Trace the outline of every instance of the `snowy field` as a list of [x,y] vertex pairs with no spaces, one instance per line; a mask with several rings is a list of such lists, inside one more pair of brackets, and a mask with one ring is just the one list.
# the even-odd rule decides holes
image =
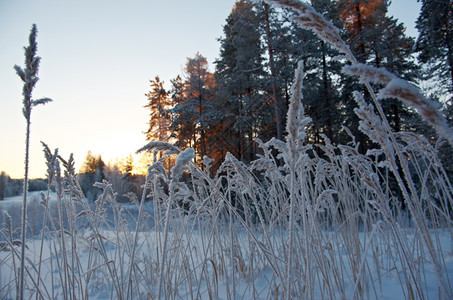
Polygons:
[[[206,216],[197,218],[182,214],[171,217],[166,235],[162,215],[153,215],[153,203],[149,202],[142,212],[140,224],[136,230],[131,230],[136,224],[138,205],[105,204],[105,209],[90,207],[93,218],[87,218],[82,209],[76,209],[79,219],[86,218],[77,228],[66,227],[62,236],[57,225],[49,223],[44,236],[36,235],[30,237],[27,242],[27,281],[26,299],[38,295],[45,299],[114,299],[122,297],[132,299],[153,299],[159,292],[160,279],[164,281],[161,293],[161,298],[172,299],[276,299],[282,297],[285,284],[285,265],[288,241],[288,232],[279,226],[265,226],[245,225],[238,221],[229,222],[229,217],[218,214],[215,221]],[[396,245],[390,227],[378,222],[365,231],[358,227],[353,231],[346,221],[343,228],[339,227],[334,230],[315,228],[304,230],[299,223],[296,227],[292,275],[293,297],[319,299],[406,299],[415,298],[438,299],[440,294],[435,268],[412,228],[400,230],[415,265],[410,271],[401,255],[400,246]],[[15,299],[19,247],[5,244],[5,236],[9,232],[4,227],[0,260],[0,299]],[[441,253],[446,278],[453,279],[453,253],[451,233],[447,230],[438,229],[430,233]],[[21,197],[0,202],[1,210],[12,216],[20,213]],[[29,224],[43,224],[42,219],[45,207],[41,204],[28,216],[37,215],[40,221],[29,218]],[[49,210],[58,214],[56,195],[52,192],[49,203]],[[30,208],[40,198],[38,193],[31,193]],[[167,239],[166,257],[163,261],[165,239]],[[308,247],[304,242],[307,238],[312,243]],[[58,217],[54,216],[54,223],[58,221]],[[114,223],[121,226],[112,227]]]
[[[453,299],[453,189],[449,175],[438,155],[442,138],[453,147],[453,131],[432,102],[423,96],[418,88],[386,70],[359,63],[334,26],[304,2],[267,0],[294,10],[300,16],[293,19],[303,28],[310,29],[341,53],[347,63],[341,72],[356,77],[365,84],[367,99],[358,91],[353,93],[356,106],[354,112],[359,119],[358,129],[370,139],[366,153],[359,152],[360,144],[347,127],[342,128],[351,139],[344,144],[335,145],[323,134],[319,144],[307,144],[305,127],[311,122],[302,105],[304,63],[300,62],[296,72],[287,114],[286,135],[283,140],[262,141],[255,137],[257,158],[246,165],[228,152],[216,173],[210,172],[212,160],[205,157],[195,163],[195,151],[189,147],[183,151],[166,142],[151,142],[140,149],[163,157],[149,166],[143,194],[131,197],[131,204],[118,203],[116,193],[107,181],[94,184],[102,192],[94,203],[87,202],[80,187],[72,156],[67,160],[45,148],[48,181],[56,192],[30,194],[28,201],[27,235],[21,235],[21,197],[0,201],[0,299],[13,299],[23,291],[26,299],[355,299]],[[439,144],[412,132],[392,131],[380,103],[388,98],[396,98],[418,112],[425,122],[435,129],[440,138]],[[169,170],[164,167],[165,158],[171,155],[175,165]],[[26,237],[26,243],[20,243],[20,237]],[[26,268],[20,275],[21,265]]]

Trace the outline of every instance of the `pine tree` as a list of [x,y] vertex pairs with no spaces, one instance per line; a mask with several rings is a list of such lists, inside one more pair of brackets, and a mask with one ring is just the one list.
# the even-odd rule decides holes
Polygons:
[[106,165],[102,159],[101,155],[95,155],[90,151],[88,151],[86,158],[80,169],[78,179],[79,177],[79,184],[87,199],[94,201],[97,197],[102,191],[92,186],[96,182],[102,182],[106,177],[105,173]]
[[410,81],[414,81],[418,75],[418,70],[411,56],[413,52],[414,40],[406,35],[404,26],[395,19],[387,15],[389,3],[387,0],[341,0],[337,3],[340,10],[340,16],[348,35],[347,40],[352,49],[361,62],[373,64],[377,67],[384,67],[399,76]]
[[[339,53],[323,41],[319,40],[311,31],[307,31],[296,27],[294,30],[302,46],[300,55],[304,58],[306,75],[304,81],[311,88],[304,90],[304,104],[306,113],[311,117],[312,121],[308,126],[307,131],[307,139],[312,143],[317,144],[321,142],[321,134],[326,135],[332,142],[336,143],[340,140],[338,135],[343,121],[339,106],[337,106],[338,92],[340,89],[339,83],[332,80],[333,74],[338,74],[341,67],[341,63],[334,59]],[[312,0],[312,5],[316,10],[330,19],[335,23],[339,23],[338,11],[333,0]]]
[[271,20],[270,15],[272,12],[268,4],[264,3],[263,5],[264,13],[263,12],[265,29],[264,30],[265,34],[269,60],[269,66],[271,77],[270,84],[272,87],[272,93],[273,103],[275,114],[275,125],[277,133],[277,137],[279,140],[283,140],[283,128],[284,130],[283,116],[286,111],[286,107],[284,107],[281,97],[281,89],[279,84],[277,71],[275,63],[274,49],[276,48],[276,40],[274,37],[280,35],[277,33],[281,32],[281,22],[272,22],[272,25],[277,25],[272,27],[275,31],[271,29]]
[[[321,134],[327,135],[332,141],[336,139],[340,130],[341,118],[336,102],[338,85],[336,81],[332,80],[332,74],[338,74],[341,66],[334,58],[339,53],[317,38],[312,32],[302,29],[290,21],[294,13],[286,10],[271,11],[269,20],[276,74],[278,81],[279,91],[283,97],[285,105],[285,112],[290,96],[290,88],[293,82],[295,69],[299,60],[304,60],[306,75],[304,80],[310,88],[304,89],[304,102],[305,110],[313,120],[307,127],[307,138],[310,142],[319,143],[321,139]],[[312,5],[320,12],[336,23],[339,21],[338,13],[334,0],[313,0]]]
[[134,168],[134,160],[132,154],[129,154],[124,161],[123,167],[122,169],[122,173],[126,175],[126,177],[132,175],[132,172]]
[[193,147],[193,135],[194,129],[192,125],[193,123],[195,112],[188,109],[194,109],[185,103],[186,97],[184,91],[184,83],[179,75],[175,79],[171,80],[172,86],[171,91],[172,95],[171,97],[173,106],[170,111],[171,117],[171,128],[170,126],[172,132],[171,137],[176,139],[176,144],[179,148],[184,149],[188,147]]
[[174,79],[170,80],[172,86],[170,92],[173,106],[178,104],[185,99],[184,88],[184,83],[180,75],[176,75],[178,76]]
[[182,149],[192,147],[196,153],[195,162],[206,155],[210,156],[213,146],[213,141],[207,142],[208,137],[212,135],[211,131],[214,123],[213,118],[216,113],[214,98],[215,81],[214,76],[209,70],[207,59],[198,52],[193,58],[187,58],[184,73],[185,80],[183,81],[179,75],[175,79],[171,80],[172,85],[171,96],[174,107],[170,111],[172,117],[171,128],[173,132],[172,137],[176,139],[176,145]]
[[236,3],[227,19],[224,28],[224,37],[220,39],[221,46],[220,57],[216,62],[216,80],[218,89],[217,98],[218,104],[222,109],[223,118],[219,121],[224,129],[221,136],[225,149],[241,159],[252,160],[255,153],[253,138],[266,130],[269,131],[266,120],[273,115],[272,108],[265,100],[263,96],[263,79],[265,75],[262,56],[264,51],[261,41],[261,35],[259,31],[260,21],[255,11],[254,6],[246,1],[242,0]]
[[[419,70],[412,56],[413,52],[414,40],[406,35],[404,26],[395,19],[387,15],[389,3],[387,0],[341,0],[337,3],[340,10],[340,15],[347,33],[347,40],[356,56],[360,62],[372,64],[377,67],[384,67],[393,73],[409,81],[415,82],[418,78]],[[383,108],[394,131],[409,130],[413,130],[414,123],[419,121],[413,112],[395,99],[387,99],[383,104]],[[345,88],[344,92],[345,98],[346,108],[350,108],[353,102],[350,95],[352,95],[351,90],[358,90],[359,86],[356,81],[349,79],[344,79]],[[349,122],[356,123],[356,117],[348,113]],[[357,133],[358,137],[363,137],[361,134]],[[365,142],[362,138],[362,147]],[[351,128],[357,128],[355,125]]]
[[188,58],[186,63],[185,70],[186,77],[185,88],[186,102],[191,103],[195,108],[195,117],[193,126],[195,129],[197,140],[199,140],[199,146],[195,142],[195,147],[200,157],[204,157],[207,154],[206,149],[206,131],[208,128],[210,122],[209,117],[212,106],[213,90],[215,86],[214,77],[208,70],[208,63],[206,58],[199,53],[197,53],[194,58]]
[[418,57],[421,62],[426,64],[428,68],[426,75],[428,79],[435,78],[450,92],[450,97],[453,98],[453,2],[450,0],[421,0],[422,4],[421,11],[416,23],[416,27],[420,33],[416,43],[416,49],[418,53]]
[[[426,79],[435,82],[433,90],[434,98],[440,98],[446,101],[444,108],[444,112],[451,126],[453,123],[453,2],[450,0],[439,0],[433,1],[421,0],[422,4],[420,14],[417,20],[416,24],[419,34],[416,44],[416,50],[418,53],[418,59],[424,64],[425,68],[424,75]],[[450,177],[453,178],[452,146],[445,144],[439,148],[439,154],[445,163],[445,167]]]
[[168,113],[171,103],[168,97],[168,94],[164,88],[164,82],[160,80],[159,76],[155,76],[154,80],[150,80],[150,85],[151,89],[146,95],[148,100],[148,104],[144,106],[150,110],[150,116],[148,124],[149,125],[147,131],[145,132],[147,141],[160,141],[167,142],[170,135],[169,131],[170,121],[170,117]]

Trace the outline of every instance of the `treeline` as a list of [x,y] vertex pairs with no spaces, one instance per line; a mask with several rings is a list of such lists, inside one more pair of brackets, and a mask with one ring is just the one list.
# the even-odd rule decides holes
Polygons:
[[[6,172],[2,171],[0,175],[0,200],[4,200],[5,198],[17,196],[21,195],[23,192],[23,179],[12,179]],[[31,179],[29,182],[29,191],[40,191],[47,190],[47,179]]]
[[79,184],[87,200],[92,201],[96,200],[102,193],[101,189],[94,186],[95,182],[101,182],[106,179],[112,186],[113,191],[117,192],[117,202],[125,202],[134,201],[134,197],[139,197],[142,193],[145,176],[138,174],[133,174],[133,159],[131,155],[126,158],[123,162],[107,165],[105,163],[102,159],[101,155],[95,155],[89,151],[78,175]]
[[[357,79],[343,75],[340,70],[346,63],[335,49],[318,39],[312,32],[301,29],[292,22],[293,12],[270,7],[265,4],[242,0],[236,2],[223,28],[224,35],[220,39],[220,56],[215,62],[215,71],[211,74],[206,58],[199,53],[186,61],[184,73],[171,80],[168,88],[158,75],[150,81],[150,90],[147,94],[147,108],[150,113],[146,135],[148,140],[165,141],[175,144],[182,149],[189,147],[195,149],[197,164],[205,155],[214,159],[213,170],[217,168],[228,151],[243,161],[253,161],[257,156],[256,138],[266,141],[272,138],[282,139],[285,134],[286,115],[296,66],[299,61],[303,60],[306,75],[304,79],[303,102],[306,114],[313,120],[307,129],[307,142],[317,145],[327,138],[334,144],[347,144],[351,139],[351,133],[359,144],[359,150],[364,154],[372,142],[358,130],[358,119],[353,110],[355,106],[352,90],[364,91],[365,98],[369,97]],[[437,10],[453,11],[448,0],[432,2],[422,1],[422,12],[417,23],[421,36],[417,44],[414,38],[406,35],[404,25],[388,15],[389,1],[381,0],[311,0],[312,5],[336,25],[356,56],[362,62],[387,69],[414,84],[443,75],[442,84],[428,91],[432,100],[451,98],[453,85],[453,64],[446,64],[447,57],[453,57],[451,50],[443,56],[428,43],[430,31],[443,24],[432,23],[432,14],[422,13],[429,6],[436,6]],[[434,141],[435,133],[421,122],[415,111],[394,99],[385,101],[382,105],[394,132],[410,131],[425,135]],[[443,103],[446,115],[451,116],[451,105]],[[445,22],[449,23],[452,18],[450,13]],[[444,72],[434,73],[431,67]]]
[[[142,193],[142,186],[145,181],[145,175],[133,174],[133,159],[131,155],[121,161],[107,165],[103,160],[101,155],[95,155],[89,151],[79,171],[78,178],[79,184],[87,200],[92,201],[96,200],[101,194],[102,190],[93,185],[97,182],[101,182],[106,179],[112,186],[113,191],[117,192],[117,201],[122,202],[135,201],[130,197],[139,197]],[[0,200],[10,197],[18,196],[23,194],[23,179],[12,179],[6,172],[2,171],[0,175]],[[48,179],[29,179],[28,192],[39,191],[44,191],[48,189]]]

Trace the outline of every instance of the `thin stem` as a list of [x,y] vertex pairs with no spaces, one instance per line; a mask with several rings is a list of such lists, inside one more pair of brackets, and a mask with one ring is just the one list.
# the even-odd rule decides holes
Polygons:
[[24,299],[25,279],[24,275],[25,265],[25,248],[26,234],[27,212],[28,183],[29,161],[29,152],[30,130],[30,113],[27,118],[26,141],[25,166],[24,184],[23,193],[22,217],[21,236],[21,256],[20,267],[19,292],[18,299]]

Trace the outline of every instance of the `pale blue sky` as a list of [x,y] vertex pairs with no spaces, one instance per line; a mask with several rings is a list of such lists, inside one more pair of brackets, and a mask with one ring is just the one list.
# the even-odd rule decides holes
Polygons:
[[[28,36],[32,24],[36,22],[38,29],[38,55],[42,58],[39,78],[33,98],[50,97],[55,101],[45,106],[38,106],[32,111],[31,152],[30,172],[32,177],[44,177],[45,166],[40,140],[44,141],[52,148],[59,148],[64,158],[73,152],[79,168],[89,150],[96,154],[101,154],[106,162],[127,156],[146,143],[143,132],[146,128],[147,117],[145,93],[149,91],[149,80],[157,75],[167,82],[181,73],[187,57],[193,57],[197,51],[207,57],[213,70],[212,62],[218,57],[219,44],[216,39],[222,36],[222,28],[235,0],[162,1],[148,0],[137,1],[85,0],[70,1],[52,0],[35,1],[31,0],[0,0],[0,171],[5,171],[14,178],[23,177],[25,120],[21,112],[21,95],[22,83],[12,68],[15,64],[24,66],[23,46],[28,45]],[[393,0],[390,13],[411,28],[419,12],[419,4],[414,0]],[[415,36],[417,31],[409,29],[408,33]]]

